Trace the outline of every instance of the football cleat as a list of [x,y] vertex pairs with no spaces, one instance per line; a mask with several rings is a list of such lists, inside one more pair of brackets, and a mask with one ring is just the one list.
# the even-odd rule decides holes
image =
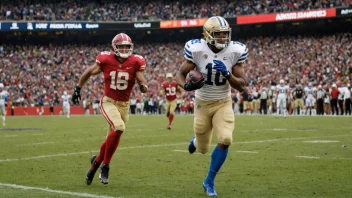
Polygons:
[[97,155],[93,155],[91,158],[91,165],[95,164],[94,165],[94,170],[91,170],[89,169],[86,175],[86,181],[87,185],[90,185],[91,184],[95,174],[100,165],[101,164],[99,164],[95,162],[96,156]]
[[99,178],[103,184],[108,184],[109,167],[109,164],[103,164],[101,167],[101,172],[99,176]]
[[206,183],[204,180],[203,185],[204,191],[206,192],[207,196],[213,197],[217,196],[217,194],[214,188],[214,184],[212,183]]
[[169,124],[167,128],[167,129],[171,130],[171,124]]
[[196,151],[196,148],[194,144],[195,135],[190,142],[188,148],[189,153],[192,154]]

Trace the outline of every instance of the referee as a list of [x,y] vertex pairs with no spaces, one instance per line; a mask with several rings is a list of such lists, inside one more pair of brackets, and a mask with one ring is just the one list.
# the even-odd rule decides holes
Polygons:
[[317,114],[320,115],[324,115],[324,101],[325,91],[323,90],[321,85],[318,86],[317,97]]

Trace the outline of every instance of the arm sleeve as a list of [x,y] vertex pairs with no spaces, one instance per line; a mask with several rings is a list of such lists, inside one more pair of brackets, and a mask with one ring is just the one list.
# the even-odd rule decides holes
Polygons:
[[240,47],[242,47],[241,51],[241,55],[237,61],[237,63],[241,63],[245,62],[246,58],[247,60],[248,54],[248,49],[245,45],[241,44],[244,45]]
[[135,55],[137,61],[138,67],[137,66],[139,72],[140,71],[144,71],[146,67],[146,63],[145,59],[141,56],[139,55]]
[[185,44],[184,49],[184,58],[185,58],[190,61],[194,62],[193,57],[192,49],[192,45],[191,41],[189,41]]

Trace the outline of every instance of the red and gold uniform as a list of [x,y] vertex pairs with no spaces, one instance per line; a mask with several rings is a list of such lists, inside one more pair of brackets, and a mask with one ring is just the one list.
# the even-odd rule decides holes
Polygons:
[[128,121],[129,101],[130,95],[133,87],[135,83],[135,75],[137,71],[142,71],[146,68],[146,64],[143,56],[131,54],[124,63],[120,63],[116,58],[114,52],[101,52],[96,58],[96,64],[99,65],[104,74],[104,95],[101,99],[100,103],[101,111],[105,118],[114,130],[118,130],[125,131],[125,125]]

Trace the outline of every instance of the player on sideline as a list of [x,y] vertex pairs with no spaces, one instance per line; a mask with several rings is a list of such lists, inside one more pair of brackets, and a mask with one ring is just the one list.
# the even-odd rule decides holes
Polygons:
[[0,113],[2,116],[2,122],[3,126],[6,126],[6,110],[5,108],[9,93],[5,90],[4,89],[4,84],[2,83],[0,83]]
[[63,107],[63,113],[67,116],[65,117],[70,118],[70,105],[69,101],[71,97],[71,95],[68,95],[66,90],[65,92],[64,90],[62,97],[61,95]]
[[100,101],[100,107],[102,113],[109,125],[109,131],[106,139],[101,146],[99,155],[91,157],[91,166],[86,175],[86,183],[90,185],[98,168],[101,167],[101,172],[99,178],[103,184],[108,184],[109,166],[111,159],[119,144],[120,137],[125,130],[125,126],[128,120],[129,104],[129,100],[131,92],[136,79],[142,93],[146,93],[148,89],[143,73],[146,67],[146,63],[143,57],[139,55],[132,54],[133,50],[133,44],[131,39],[127,34],[121,33],[115,36],[112,41],[112,51],[104,51],[97,55],[95,64],[90,67],[82,74],[76,87],[75,88],[72,100],[74,104],[78,104],[81,99],[80,91],[82,87],[92,75],[96,75],[102,73],[104,74],[104,94]]
[[170,130],[172,126],[172,120],[173,122],[176,106],[176,104],[177,92],[180,96],[181,92],[181,91],[177,84],[173,79],[173,74],[171,73],[167,73],[166,75],[167,81],[164,81],[161,86],[160,94],[163,96],[165,95],[166,97],[166,112],[167,112],[166,116],[168,117],[169,123],[167,129],[169,129]]
[[[206,40],[200,39],[189,40],[185,45],[184,50],[184,58],[186,59],[182,64],[176,76],[178,85],[187,91],[191,91],[195,90],[195,101],[194,124],[193,129],[195,134],[190,143],[188,149],[191,154],[197,151],[203,154],[207,153],[209,149],[212,137],[212,131],[214,130],[218,143],[211,155],[210,167],[207,175],[203,183],[203,187],[208,196],[217,196],[214,186],[214,181],[217,174],[227,157],[228,153],[228,149],[232,142],[232,136],[234,129],[234,114],[232,110],[231,91],[231,87],[241,92],[243,91],[246,85],[246,79],[243,64],[248,55],[248,49],[244,44],[231,41],[231,29],[227,21],[223,17],[215,16],[208,19],[203,27],[203,34]],[[186,75],[195,68],[203,74],[204,79],[196,83],[192,83],[191,81],[185,82]]]
[[289,90],[289,86],[284,84],[286,83],[285,82],[282,78],[279,83],[281,83],[276,87],[277,103],[276,117],[277,119],[279,115],[279,111],[283,112],[285,119],[287,115],[286,103],[286,101],[288,94]]
[[314,103],[315,98],[314,97],[313,95],[316,91],[317,90],[313,87],[311,82],[309,82],[308,85],[308,87],[305,87],[304,92],[305,90],[305,95],[307,95],[306,102],[306,110],[305,114],[307,115],[308,111],[309,108],[309,115],[312,115],[312,111],[314,115],[315,114]]

